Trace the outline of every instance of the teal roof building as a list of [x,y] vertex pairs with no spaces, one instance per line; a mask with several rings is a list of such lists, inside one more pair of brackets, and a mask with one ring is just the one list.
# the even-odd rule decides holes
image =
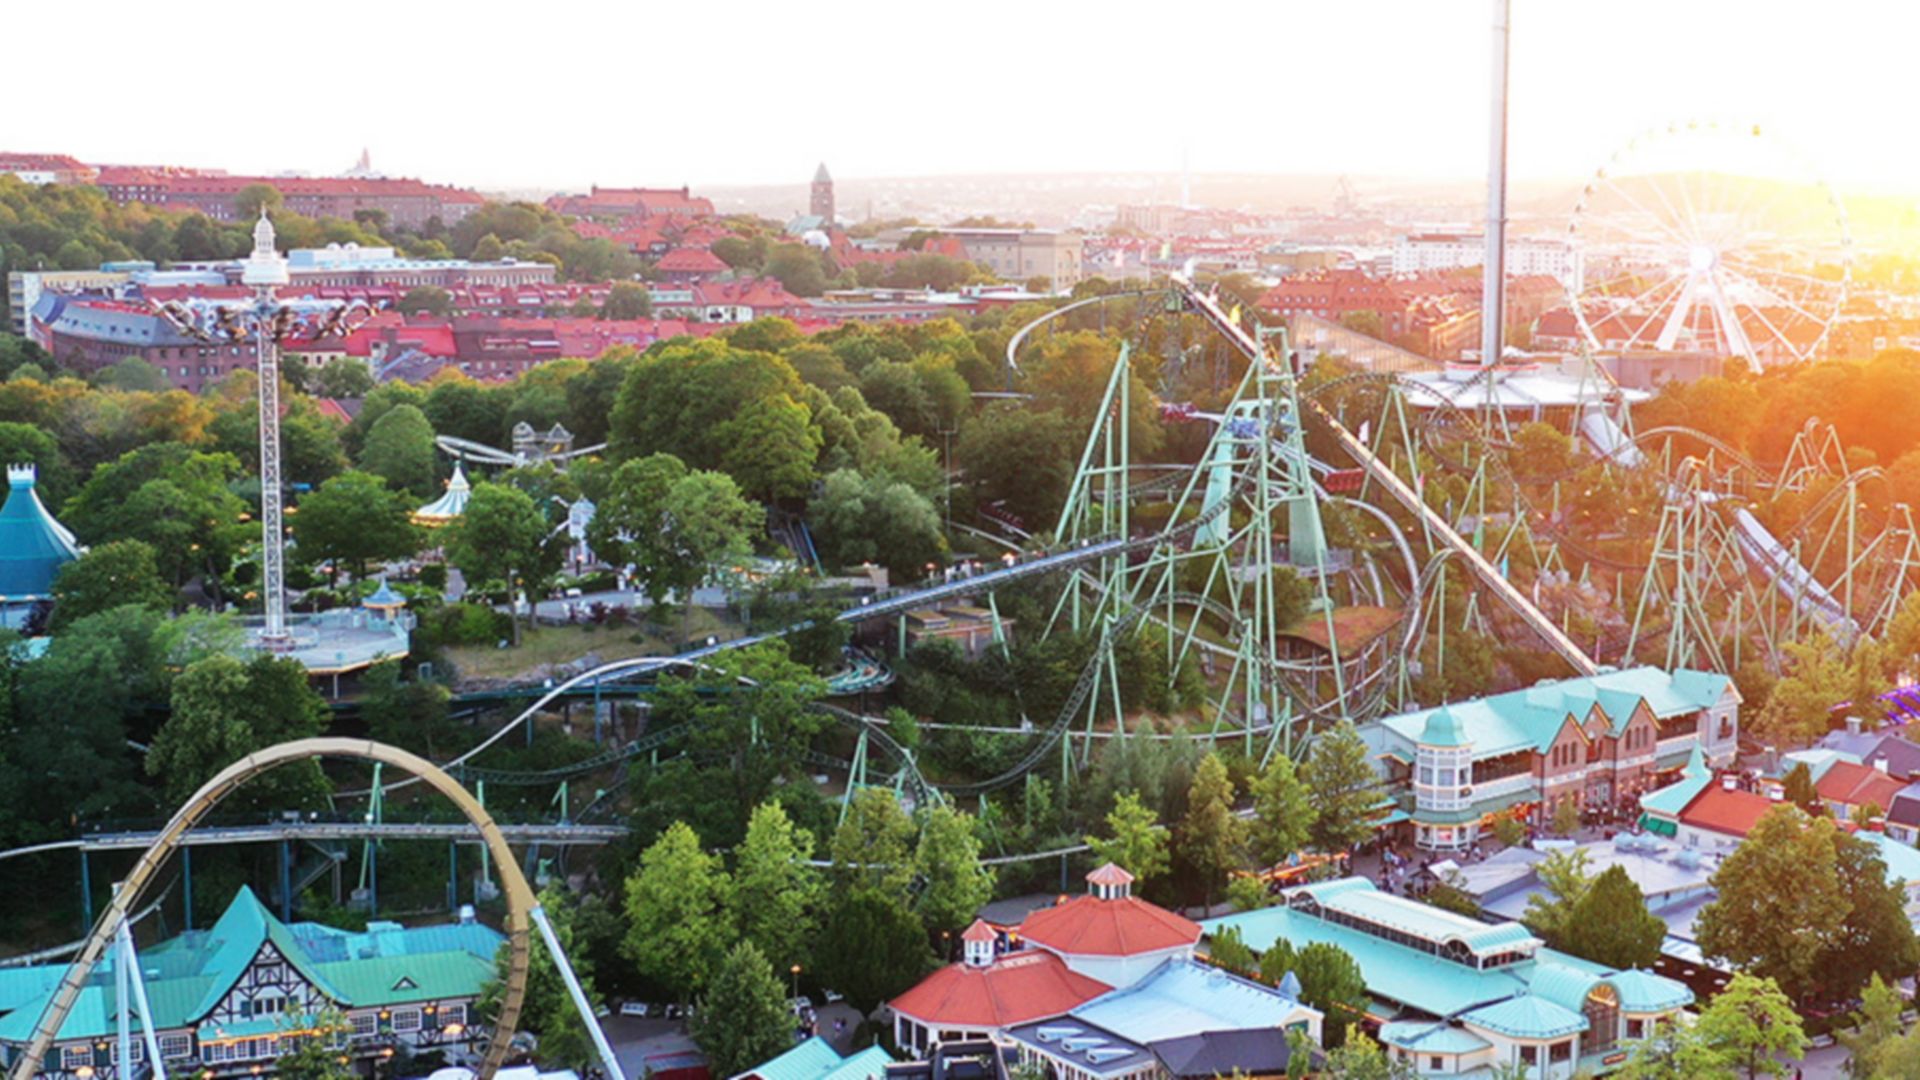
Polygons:
[[[137,960],[153,1014],[151,1022],[168,1074],[242,1075],[270,1068],[288,1040],[311,1028],[313,1017],[329,1009],[340,1010],[350,1027],[349,1046],[356,1057],[372,1058],[391,1046],[466,1048],[476,1037],[468,1009],[493,974],[502,934],[467,917],[448,925],[405,928],[391,922],[371,922],[364,931],[348,931],[311,923],[282,924],[249,888],[242,887],[215,924],[138,950]],[[116,953],[109,952],[90,974],[38,1075],[115,1080],[119,1015]],[[9,1060],[25,1046],[66,970],[65,963],[0,969],[0,1052]],[[135,1073],[145,1075],[144,1020],[133,1013]]]
[[4,505],[0,505],[0,604],[30,603],[51,598],[52,583],[60,568],[80,555],[80,549],[73,535],[54,518],[42,503],[36,491],[36,471],[32,465],[14,465],[7,468],[9,489]]
[[1671,772],[1697,753],[1708,765],[1732,761],[1737,747],[1739,694],[1729,677],[1710,672],[1649,666],[1539,683],[1529,688],[1392,715],[1365,729],[1379,756],[1389,790],[1400,792],[1418,846],[1430,850],[1457,850],[1474,845],[1502,814],[1546,823],[1560,804],[1569,800],[1579,807],[1622,803],[1667,782]]
[[1693,993],[1682,983],[1641,970],[1619,971],[1547,948],[1521,923],[1490,924],[1378,890],[1369,879],[1355,877],[1288,889],[1284,905],[1225,916],[1201,924],[1208,935],[1235,928],[1248,947],[1260,953],[1282,940],[1298,949],[1316,941],[1337,946],[1354,958],[1366,980],[1373,1015],[1381,1021],[1380,1040],[1392,1056],[1413,1064],[1419,1075],[1475,1076],[1503,1066],[1526,1065],[1533,1075],[1569,1075],[1578,1067],[1600,1075],[1619,1065],[1619,1043],[1647,1035],[1651,1025],[1693,1004]]
[[782,1054],[746,1072],[737,1075],[730,1080],[878,1080],[886,1075],[886,1067],[894,1062],[892,1056],[877,1043],[844,1058],[822,1037],[814,1035]]

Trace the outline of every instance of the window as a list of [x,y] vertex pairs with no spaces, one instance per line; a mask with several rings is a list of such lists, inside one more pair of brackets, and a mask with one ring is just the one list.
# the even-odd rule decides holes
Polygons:
[[1440,1072],[1443,1068],[1443,1059],[1439,1056],[1429,1056],[1429,1071]]
[[1626,1023],[1626,1037],[1629,1039],[1639,1039],[1644,1037],[1644,1023],[1642,1020],[1629,1018]]
[[[130,1049],[131,1060],[135,1062],[143,1061],[145,1049],[143,1039],[137,1036],[131,1040]],[[111,1045],[110,1059],[117,1066],[121,1060],[117,1038]]]
[[1527,1066],[1535,1066],[1538,1062],[1538,1048],[1531,1045],[1523,1045],[1519,1047],[1520,1061]]
[[440,1009],[439,1018],[443,1026],[454,1024],[466,1024],[466,1004],[445,1005]]
[[1551,1044],[1549,1051],[1549,1062],[1554,1063],[1561,1063],[1571,1060],[1573,1042],[1569,1039]]
[[62,1064],[64,1069],[70,1072],[82,1067],[90,1066],[93,1061],[91,1047],[83,1045],[65,1047],[62,1051]]
[[184,1034],[164,1034],[159,1036],[159,1047],[162,1058],[166,1060],[171,1060],[190,1056],[191,1050],[191,1037]]
[[355,1038],[361,1038],[373,1036],[378,1030],[378,1018],[376,1013],[368,1013],[354,1013],[349,1017],[352,1033]]
[[421,1029],[421,1011],[417,1008],[395,1010],[392,1015],[392,1030],[396,1032],[415,1032]]

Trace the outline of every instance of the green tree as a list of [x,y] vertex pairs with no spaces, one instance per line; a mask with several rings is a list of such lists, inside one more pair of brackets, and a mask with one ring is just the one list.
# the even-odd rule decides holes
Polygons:
[[1904,1028],[1902,1016],[1906,1003],[1904,996],[1875,973],[1862,993],[1862,1007],[1851,1016],[1852,1030],[1837,1030],[1836,1037],[1849,1051],[1849,1075],[1859,1080],[1870,1080],[1878,1076],[1906,1076],[1912,1074],[1887,1067],[1892,1063],[1881,1061],[1895,1052]]
[[1592,880],[1572,910],[1561,947],[1572,954],[1616,969],[1651,968],[1660,956],[1660,946],[1666,932],[1665,922],[1648,911],[1643,893],[1621,866],[1613,865]]
[[[554,1069],[583,1069],[594,1061],[595,1050],[576,1005],[548,949],[539,944],[532,946],[518,1028],[534,1033],[539,1041],[536,1056],[540,1063]],[[588,1001],[597,1001],[592,952],[582,947],[578,927],[581,906],[558,881],[542,890],[539,899]],[[474,1009],[476,1023],[490,1027],[495,1022],[511,967],[512,948],[504,942],[495,955],[495,972],[483,987]]]
[[821,295],[829,282],[819,255],[810,248],[800,244],[785,243],[774,246],[764,262],[764,274],[778,280],[787,291],[798,297],[813,297]]
[[1229,927],[1215,933],[1209,940],[1209,958],[1214,965],[1236,974],[1251,975],[1257,969],[1257,961],[1251,949],[1243,942],[1239,927]]
[[366,363],[356,358],[341,358],[331,361],[314,372],[312,388],[314,394],[321,397],[353,399],[363,398],[375,387],[374,379]]
[[420,408],[410,404],[400,404],[387,411],[369,428],[357,459],[358,466],[364,471],[381,477],[389,486],[422,499],[431,498],[436,490],[435,463],[435,431]]
[[664,601],[670,592],[687,592],[705,580],[714,565],[749,554],[751,538],[762,525],[762,507],[742,497],[732,479],[721,472],[689,471],[677,457],[663,453],[624,462],[615,470],[607,494],[599,503],[588,535],[596,551],[612,561],[632,563],[637,581],[655,605]]
[[[247,662],[220,654],[190,663],[172,682],[171,714],[155,735],[145,760],[148,774],[162,779],[168,801],[179,805],[217,772],[252,751],[286,741],[317,736],[325,727],[327,714],[324,700],[309,686],[305,668],[296,660],[260,655]],[[307,761],[277,769],[247,786],[246,800],[276,807],[294,808],[315,805],[325,800],[329,788],[316,762]]]
[[738,1075],[792,1048],[795,1020],[789,1010],[783,985],[767,958],[750,939],[735,943],[712,975],[689,1028],[715,1075]]
[[1252,785],[1255,815],[1251,829],[1252,852],[1262,866],[1271,866],[1283,862],[1305,848],[1311,837],[1315,816],[1311,793],[1298,775],[1291,758],[1284,754],[1276,754]]
[[1818,794],[1808,765],[1804,762],[1798,762],[1787,773],[1784,779],[1785,799],[1811,815],[1817,815],[1825,812],[1825,807]]
[[120,539],[139,539],[153,546],[162,576],[178,588],[199,574],[216,577],[225,572],[239,544],[258,537],[257,527],[245,528],[240,520],[246,506],[228,487],[240,473],[239,461],[227,454],[202,454],[180,443],[160,443],[139,448],[99,467],[67,505],[62,519],[86,544],[103,543]]
[[1523,922],[1550,946],[1560,949],[1567,940],[1575,912],[1590,885],[1590,878],[1587,872],[1588,852],[1578,847],[1548,852],[1545,858],[1535,866],[1535,873],[1543,888],[1529,896]]
[[530,597],[539,597],[547,579],[560,567],[560,551],[551,537],[552,528],[526,493],[505,485],[483,482],[474,486],[463,514],[442,531],[448,560],[464,574],[471,587],[494,581],[505,582],[511,592],[516,583],[523,583]]
[[419,549],[423,537],[410,520],[409,499],[370,473],[351,471],[333,477],[299,501],[296,534],[300,554],[312,562],[330,561],[336,574],[340,563],[350,564],[357,581],[366,579],[369,562],[403,559]]
[[1579,828],[1581,824],[1580,808],[1576,799],[1572,797],[1563,797],[1555,803],[1551,824],[1553,831],[1560,837],[1571,837]]
[[931,501],[903,482],[872,481],[852,469],[840,469],[827,476],[818,495],[810,502],[808,518],[825,561],[836,568],[874,561],[886,566],[897,579],[908,580],[920,576],[926,563],[942,560],[947,552],[940,516]]
[[1313,741],[1300,774],[1311,794],[1316,817],[1310,831],[1315,847],[1330,853],[1345,851],[1373,834],[1372,813],[1380,801],[1379,782],[1371,764],[1366,744],[1351,722],[1345,720]]
[[1323,942],[1311,942],[1294,954],[1292,970],[1301,985],[1300,1000],[1323,1013],[1323,1042],[1330,1049],[1340,1046],[1353,1026],[1364,1018],[1367,1004],[1366,982],[1360,968],[1351,955],[1337,946]]
[[1010,513],[1022,519],[1030,530],[1052,528],[1068,489],[1080,446],[1073,426],[1060,411],[1040,411],[1001,402],[986,409],[964,427],[954,446],[954,460],[979,504],[1000,503]]
[[857,791],[829,845],[836,884],[842,888],[867,888],[891,895],[904,895],[914,872],[912,853],[914,826],[891,791],[873,786]]
[[1703,908],[1696,919],[1696,937],[1705,955],[1726,959],[1737,969],[1771,980],[1796,999],[1814,986],[1829,928],[1841,925],[1848,912],[1848,901],[1838,882],[1834,824],[1826,817],[1809,820],[1795,806],[1781,805],[1763,816],[1740,846],[1722,862],[1711,878],[1717,897]]
[[[1321,1075],[1332,1080],[1411,1080],[1415,1072],[1409,1062],[1389,1058],[1378,1043],[1365,1034],[1358,1023],[1349,1023],[1339,1032],[1325,1035],[1328,1046],[1338,1047],[1328,1052]],[[1331,1024],[1333,1019],[1328,1018],[1326,1023]]]
[[783,967],[812,965],[809,950],[815,935],[823,893],[817,870],[807,863],[814,851],[814,838],[807,830],[796,827],[781,804],[769,801],[756,807],[748,823],[744,841],[736,850],[732,907],[739,938],[756,945],[767,959]]
[[1695,1075],[1704,1075],[1700,1066],[1709,1060],[1751,1080],[1761,1075],[1788,1076],[1797,1070],[1787,1062],[1802,1059],[1809,1042],[1789,996],[1771,979],[1740,971],[1701,1013],[1692,1033],[1705,1059],[1695,1064]]
[[805,388],[791,366],[777,356],[732,347],[725,339],[712,338],[697,342],[671,343],[650,352],[632,364],[615,400],[608,426],[612,456],[621,461],[657,453],[672,453],[693,469],[718,469],[728,472],[749,496],[764,499],[795,497],[805,494],[822,443],[820,430],[802,400]]
[[631,282],[616,282],[610,287],[607,299],[599,311],[599,318],[610,320],[632,320],[649,319],[653,317],[653,307],[650,291],[643,285]]
[[429,285],[423,285],[410,288],[395,305],[401,313],[409,316],[425,314],[444,318],[452,313],[452,295],[445,289]]
[[103,388],[131,392],[161,393],[169,389],[170,385],[165,375],[154,365],[138,357],[128,357],[97,373],[95,382]]
[[1920,945],[1907,912],[1903,883],[1889,879],[1886,865],[1874,844],[1835,828],[1830,837],[1835,846],[1835,875],[1847,912],[1840,925],[1827,934],[1827,945],[1815,969],[1814,993],[1827,1001],[1843,1001],[1854,997],[1872,974],[1892,981],[1911,976],[1920,964]]
[[1509,814],[1503,814],[1494,821],[1493,830],[1495,839],[1504,847],[1518,847],[1526,840],[1526,827],[1520,820]]
[[263,211],[270,212],[280,210],[284,203],[282,193],[273,185],[265,183],[254,183],[243,186],[234,195],[234,207],[237,220],[251,224]]
[[863,1015],[868,1015],[883,1002],[914,985],[934,964],[925,930],[907,905],[905,894],[863,885],[834,891],[832,904],[816,949],[816,969],[824,985],[834,988]]
[[942,802],[925,811],[913,860],[916,879],[923,883],[918,902],[918,913],[930,936],[945,932],[957,933],[971,923],[980,907],[992,899],[994,874],[980,862],[980,845],[973,817]]
[[419,679],[404,680],[399,660],[388,660],[371,666],[362,677],[361,714],[375,740],[415,751],[432,760],[444,759],[461,744],[462,728],[452,722],[449,714],[450,690],[441,683]]
[[621,951],[643,977],[654,980],[684,1002],[706,987],[722,956],[730,933],[727,914],[731,884],[717,857],[704,852],[693,829],[677,821],[641,857],[639,866],[625,883],[625,911],[628,924]]
[[1201,760],[1189,792],[1188,809],[1179,829],[1178,848],[1181,859],[1193,872],[1201,885],[1205,906],[1211,907],[1216,888],[1221,884],[1228,869],[1238,863],[1244,825],[1233,813],[1235,789],[1224,762],[1216,753],[1209,752]]
[[1169,830],[1158,822],[1155,812],[1143,803],[1137,790],[1119,794],[1105,820],[1110,837],[1088,835],[1085,839],[1097,861],[1114,863],[1132,874],[1142,885],[1166,872],[1170,864],[1168,849]]
[[53,581],[54,610],[48,627],[56,633],[84,617],[129,604],[165,613],[172,605],[175,593],[161,577],[153,547],[139,540],[118,540],[90,548],[77,559],[61,567]]

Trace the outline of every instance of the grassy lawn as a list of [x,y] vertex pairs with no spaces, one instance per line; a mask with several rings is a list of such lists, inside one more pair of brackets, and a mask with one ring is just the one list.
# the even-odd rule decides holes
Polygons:
[[[569,663],[592,652],[604,662],[639,656],[669,654],[678,640],[679,620],[674,620],[675,634],[660,636],[646,634],[634,626],[595,627],[590,625],[527,628],[523,626],[520,646],[503,649],[490,646],[459,646],[445,650],[463,679],[509,679],[553,665]],[[684,622],[689,640],[712,635],[725,639],[739,636],[739,628],[707,609],[695,609]]]

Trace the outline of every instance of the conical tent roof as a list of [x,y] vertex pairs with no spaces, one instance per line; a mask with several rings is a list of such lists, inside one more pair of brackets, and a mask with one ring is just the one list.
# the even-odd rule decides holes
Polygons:
[[42,504],[35,489],[36,474],[33,465],[8,467],[9,490],[4,506],[0,506],[0,600],[40,599],[50,596],[53,579],[62,565],[78,557],[79,548],[72,534],[57,522]]
[[439,498],[415,511],[412,518],[419,524],[430,526],[444,525],[462,515],[472,490],[460,463],[456,461],[454,471],[445,491]]

